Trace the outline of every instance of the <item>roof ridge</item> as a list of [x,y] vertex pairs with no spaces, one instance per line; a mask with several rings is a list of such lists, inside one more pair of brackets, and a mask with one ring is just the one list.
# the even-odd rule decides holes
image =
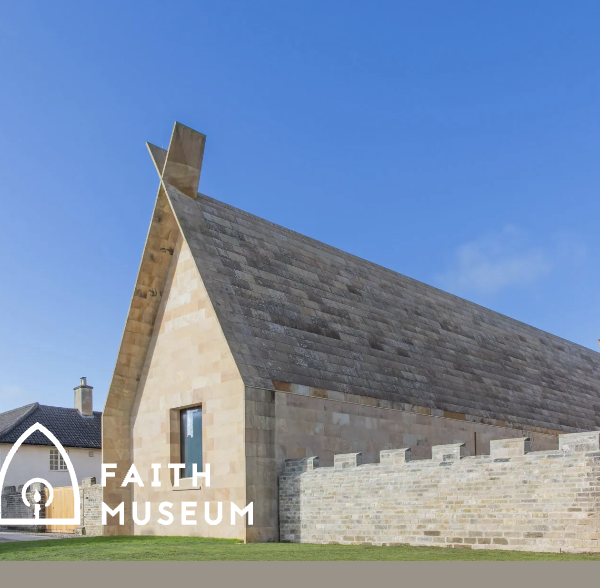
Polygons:
[[[72,411],[79,412],[78,408],[73,407],[69,408],[70,407],[62,407],[51,405],[44,405],[40,404],[39,407],[44,408],[50,408],[60,410]],[[92,411],[93,414],[97,414],[102,415],[102,411]]]
[[26,418],[36,411],[40,406],[38,402],[36,402],[29,405],[25,405],[2,414],[6,414],[26,407],[29,407],[25,412],[6,428],[0,431],[0,437],[4,436],[4,435],[12,430]]
[[36,402],[32,402],[34,403],[31,403],[14,408],[0,413],[0,415],[6,415],[19,410],[23,409],[23,408],[32,406],[35,404],[40,404]]

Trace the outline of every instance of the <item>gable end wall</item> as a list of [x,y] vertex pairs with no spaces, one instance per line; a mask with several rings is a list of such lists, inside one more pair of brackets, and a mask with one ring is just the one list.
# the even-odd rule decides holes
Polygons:
[[[161,463],[161,488],[152,488],[148,482],[143,488],[134,487],[133,498],[139,505],[150,501],[153,514],[147,526],[134,525],[134,534],[189,535],[245,539],[245,523],[239,516],[235,527],[229,523],[230,501],[242,508],[246,505],[244,439],[244,386],[189,248],[180,237],[177,243],[168,277],[162,304],[157,317],[131,419],[133,461],[143,479],[151,480],[151,463]],[[175,490],[167,463],[179,463],[179,408],[201,405],[203,413],[203,461],[211,467],[211,484],[200,489]],[[194,517],[198,524],[194,526],[181,526],[181,502],[198,502]],[[158,505],[162,502],[173,502],[174,522],[167,527],[156,522],[160,515]],[[217,502],[223,502],[223,523],[210,527],[204,520],[204,502],[210,502],[211,517],[216,518]]]

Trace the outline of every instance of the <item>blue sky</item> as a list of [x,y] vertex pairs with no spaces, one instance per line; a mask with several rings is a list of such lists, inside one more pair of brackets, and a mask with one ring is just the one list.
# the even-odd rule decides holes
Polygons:
[[597,271],[600,168],[599,2],[526,1],[380,1],[375,3],[318,1],[38,2],[23,0],[4,4],[0,24],[0,167],[2,173],[0,251],[0,412],[32,401],[72,407],[74,386],[84,374],[95,388],[95,409],[102,409],[109,385],[158,184],[144,141],[166,147],[175,119],[208,135],[200,188],[203,193],[593,349],[598,349],[599,280]]

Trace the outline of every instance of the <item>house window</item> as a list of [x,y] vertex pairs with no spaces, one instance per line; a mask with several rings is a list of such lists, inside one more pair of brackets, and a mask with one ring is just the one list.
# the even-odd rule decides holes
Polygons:
[[185,464],[185,469],[182,477],[191,478],[193,475],[193,464],[195,464],[198,472],[203,471],[202,460],[202,411],[201,407],[193,407],[195,408],[183,409],[180,412],[180,463]]
[[67,467],[66,463],[64,459],[60,453],[57,448],[50,448],[50,471],[66,471]]

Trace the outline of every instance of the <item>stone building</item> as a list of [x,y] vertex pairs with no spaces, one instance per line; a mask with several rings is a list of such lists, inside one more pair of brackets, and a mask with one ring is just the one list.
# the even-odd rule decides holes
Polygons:
[[[198,193],[205,136],[176,123],[168,151],[148,145],[161,182],[103,417],[103,463],[118,463],[117,477],[108,480],[103,499],[111,508],[125,502],[125,525],[110,517],[105,533],[140,533],[234,537],[252,541],[278,541],[278,479],[286,459],[319,456],[321,465],[333,465],[333,454],[362,453],[363,462],[377,462],[381,450],[411,447],[413,458],[431,458],[431,446],[462,442],[470,455],[489,454],[491,439],[530,437],[532,450],[557,449],[558,434],[594,430],[600,426],[600,365],[597,353],[269,222]],[[198,515],[198,526],[160,526],[154,518],[146,527],[133,524],[130,503],[190,502],[254,503],[254,522],[207,526]],[[161,488],[120,485],[133,460],[143,478],[150,480],[152,464],[161,463]],[[193,489],[188,473],[192,462],[211,465],[211,486]],[[167,464],[182,462],[187,468],[179,488]]]

